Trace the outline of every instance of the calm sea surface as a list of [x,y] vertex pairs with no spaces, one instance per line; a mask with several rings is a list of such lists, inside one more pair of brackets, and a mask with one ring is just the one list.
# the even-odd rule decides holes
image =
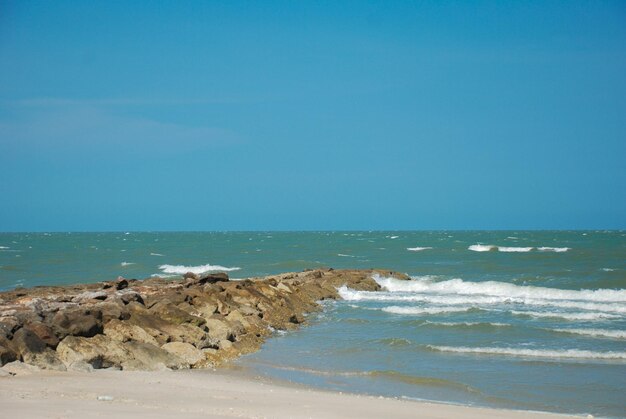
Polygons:
[[626,417],[626,231],[397,232],[387,232],[62,233],[0,233],[0,290],[38,285],[89,282],[123,277],[174,276],[190,271],[228,270],[233,279],[327,266],[338,268],[386,268],[408,273],[414,279],[408,282],[376,277],[387,291],[373,294],[340,288],[344,301],[324,303],[325,311],[309,316],[310,325],[296,332],[277,333],[259,352],[244,357],[237,363],[255,372],[330,389],[489,406]]

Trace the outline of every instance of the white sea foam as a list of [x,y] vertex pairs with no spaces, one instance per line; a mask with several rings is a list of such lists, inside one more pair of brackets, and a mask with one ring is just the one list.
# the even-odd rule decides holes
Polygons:
[[534,250],[545,252],[566,252],[571,249],[567,247],[512,247],[506,246],[488,245],[476,244],[468,247],[468,250],[479,252],[497,251],[510,253],[511,252],[519,252],[523,253],[530,252]]
[[413,251],[414,252],[426,250],[432,249],[432,247],[413,247],[409,248],[405,248],[409,251]]
[[519,311],[511,310],[512,315],[540,318],[553,318],[558,319],[558,318],[571,321],[594,321],[620,318],[621,316],[613,314],[598,312],[565,313],[561,312],[546,312],[524,311]]
[[342,257],[349,257],[353,258],[356,257],[356,256],[345,254],[338,253],[337,256]]
[[226,267],[218,265],[213,265],[207,264],[205,265],[192,266],[178,265],[162,265],[158,267],[165,273],[170,274],[184,274],[190,272],[197,274],[201,274],[209,272],[226,271],[234,271],[242,269],[238,267]]
[[607,268],[602,268],[603,271],[608,272],[612,272],[616,270],[617,269]]
[[157,253],[150,253],[151,256],[161,256],[159,257],[165,256],[165,255]]
[[426,307],[422,308],[416,307],[410,307],[391,306],[382,308],[382,311],[394,314],[413,315],[436,314],[440,314],[458,312],[465,312],[470,310],[470,307],[461,308],[457,307]]
[[469,250],[477,252],[484,252],[493,251],[497,250],[497,246],[491,245],[486,245],[476,244],[468,247],[468,251]]
[[513,327],[511,324],[494,322],[436,322],[426,321],[425,324],[430,324],[438,326],[451,327],[467,327],[480,326],[501,327]]
[[10,249],[9,248],[11,247],[4,246],[0,246],[0,250]]
[[619,339],[626,339],[626,331],[622,330],[593,329],[549,329],[554,331],[564,333],[581,335],[595,337],[601,337]]
[[529,252],[535,248],[531,247],[503,247],[499,246],[497,248],[499,252]]
[[626,305],[617,303],[605,303],[564,300],[555,300],[521,297],[477,295],[466,295],[422,293],[390,292],[373,292],[352,290],[344,286],[337,289],[340,295],[346,301],[385,301],[408,302],[417,302],[441,305],[459,305],[484,307],[489,306],[504,306],[506,310],[512,305],[529,306],[533,307],[586,310],[626,314]]
[[131,265],[132,265],[136,264],[132,262],[122,262],[121,265],[123,267]]
[[554,358],[572,358],[618,360],[626,359],[626,352],[604,352],[583,350],[571,349],[552,350],[540,349],[527,349],[509,348],[487,347],[461,347],[441,346],[427,345],[428,349],[444,352],[469,353],[507,355],[529,357]]
[[428,276],[422,277],[414,277],[413,280],[406,281],[374,275],[373,278],[383,287],[391,292],[423,293],[438,294],[494,296],[508,298],[522,298],[542,300],[573,300],[585,302],[607,302],[626,303],[626,289],[615,290],[611,289],[600,289],[594,290],[588,289],[572,290],[530,286],[523,286],[495,281],[473,282],[460,279],[453,279],[441,281],[435,281],[433,277]]
[[538,247],[537,250],[547,252],[558,252],[558,253],[570,251],[571,249],[567,247]]
[[392,239],[396,239],[400,236],[391,236],[388,238]]

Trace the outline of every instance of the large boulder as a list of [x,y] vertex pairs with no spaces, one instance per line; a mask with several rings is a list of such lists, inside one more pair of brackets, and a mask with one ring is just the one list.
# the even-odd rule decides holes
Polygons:
[[162,346],[161,348],[185,361],[188,365],[193,365],[205,359],[204,353],[200,350],[194,346],[188,343],[182,342],[170,342]]
[[31,353],[41,353],[46,349],[47,345],[42,339],[33,332],[25,328],[21,328],[15,332],[11,343],[16,352],[22,357]]
[[12,346],[7,339],[0,336],[0,366],[4,365],[11,362],[18,360],[19,356],[16,352],[12,347]]
[[62,312],[57,312],[50,321],[50,326],[57,336],[61,339],[67,336],[91,337],[101,333],[103,329],[102,324],[102,314],[100,311],[80,308],[67,310]]
[[109,337],[120,342],[135,341],[152,344],[158,346],[159,344],[155,338],[144,329],[137,325],[117,320],[110,320],[104,327],[104,334]]
[[23,361],[28,364],[36,366],[42,369],[54,370],[61,371],[65,371],[66,369],[65,365],[60,359],[57,353],[53,350],[49,348],[45,348],[44,351],[37,353],[31,352],[23,355]]
[[57,354],[67,367],[71,367],[74,363],[85,363],[90,365],[94,368],[105,368],[115,366],[120,366],[125,360],[129,359],[129,353],[122,343],[104,335],[97,335],[91,338],[72,336],[68,336],[60,342],[57,348]]
[[158,347],[150,344],[139,342],[131,341],[124,344],[131,356],[126,360],[121,363],[122,369],[137,370],[160,370],[164,368],[179,369],[189,368],[189,363],[182,359],[176,355]]
[[196,326],[200,326],[204,324],[206,320],[201,317],[192,315],[178,307],[169,303],[168,301],[165,301],[157,303],[150,308],[150,311],[155,315],[174,324],[180,324],[187,323]]
[[46,345],[54,349],[59,344],[59,340],[50,327],[40,322],[34,322],[24,326],[23,328],[33,333],[39,337]]

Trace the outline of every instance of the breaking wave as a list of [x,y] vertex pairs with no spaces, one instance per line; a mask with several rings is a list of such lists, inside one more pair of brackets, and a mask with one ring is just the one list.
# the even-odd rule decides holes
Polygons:
[[417,277],[412,280],[406,281],[374,275],[374,280],[390,292],[427,293],[473,296],[477,295],[510,298],[522,298],[544,300],[575,300],[585,302],[613,302],[626,303],[626,289],[615,290],[611,289],[600,289],[594,290],[588,289],[574,290],[529,286],[523,286],[495,281],[471,282],[460,279],[453,279],[441,281],[436,281],[431,277]]
[[554,350],[536,349],[503,348],[493,347],[460,347],[442,346],[426,345],[427,348],[434,351],[447,352],[485,354],[507,355],[512,356],[551,358],[573,358],[594,359],[617,360],[622,360],[626,359],[626,352],[615,352],[611,351],[605,352],[571,349]]
[[572,321],[594,321],[620,318],[621,316],[613,314],[598,312],[565,313],[561,312],[545,312],[523,311],[519,311],[511,310],[512,315],[536,318],[543,318],[562,319]]
[[178,265],[163,265],[159,266],[159,269],[168,274],[178,274],[182,275],[188,272],[191,272],[197,274],[201,274],[210,272],[227,271],[234,271],[242,269],[238,267],[226,267],[218,265],[213,265],[207,264],[205,265],[192,266]]
[[511,253],[512,252],[519,252],[523,253],[530,252],[536,250],[542,252],[556,252],[558,253],[570,251],[571,249],[567,247],[511,247],[506,246],[488,245],[476,244],[468,246],[468,250],[478,252],[482,252],[495,251]]
[[426,250],[432,249],[432,247],[414,247],[410,248],[405,248],[409,251],[413,251],[414,252]]
[[410,307],[392,306],[382,308],[382,311],[394,314],[411,315],[436,314],[440,314],[458,312],[466,312],[473,309],[470,307],[455,307],[451,306],[445,307]]
[[552,331],[563,333],[581,335],[585,336],[605,338],[622,339],[626,339],[626,331],[622,330],[593,329],[549,329]]

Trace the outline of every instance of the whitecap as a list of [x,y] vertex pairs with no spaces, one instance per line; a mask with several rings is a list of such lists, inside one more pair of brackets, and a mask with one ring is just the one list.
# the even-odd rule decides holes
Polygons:
[[548,329],[550,330],[562,333],[574,334],[587,336],[594,337],[611,338],[618,339],[626,339],[626,331],[622,330],[593,329]]
[[459,312],[464,312],[469,311],[472,307],[465,307],[461,308],[457,307],[410,307],[392,306],[382,308],[382,311],[394,314],[411,315],[425,315],[439,314]]
[[131,262],[122,262],[121,265],[123,267],[133,265],[135,265],[135,263]]
[[603,271],[608,272],[612,272],[616,270],[617,269],[607,268],[602,268]]
[[497,247],[498,252],[529,252],[535,248],[532,247]]
[[150,256],[158,256],[160,257],[165,256],[165,255],[157,253],[150,253]]
[[0,250],[3,250],[10,249],[10,247],[4,246],[0,246]]
[[547,318],[562,319],[572,321],[594,321],[620,318],[621,316],[613,314],[598,312],[565,313],[563,312],[547,312],[525,311],[519,311],[511,310],[512,315],[539,318]]
[[345,254],[338,253],[337,256],[342,257],[349,257],[353,258],[356,257],[356,256]]
[[568,251],[572,249],[568,247],[538,247],[537,250],[544,252],[555,252],[560,253]]
[[432,247],[414,247],[410,248],[405,248],[409,251],[414,251],[414,252],[426,250],[432,249]]
[[568,358],[617,360],[626,359],[626,352],[605,352],[571,349],[550,350],[544,349],[530,349],[510,348],[488,347],[460,347],[442,346],[426,345],[429,349],[442,352],[470,353],[504,355],[531,357],[550,358]]
[[468,251],[469,250],[477,252],[485,252],[497,250],[497,246],[491,245],[486,245],[476,244],[468,247]]
[[227,271],[234,271],[242,269],[238,267],[226,267],[218,265],[213,265],[207,264],[205,265],[192,266],[178,265],[162,265],[158,267],[165,273],[170,274],[184,274],[190,272],[197,274],[201,274],[210,272]]

